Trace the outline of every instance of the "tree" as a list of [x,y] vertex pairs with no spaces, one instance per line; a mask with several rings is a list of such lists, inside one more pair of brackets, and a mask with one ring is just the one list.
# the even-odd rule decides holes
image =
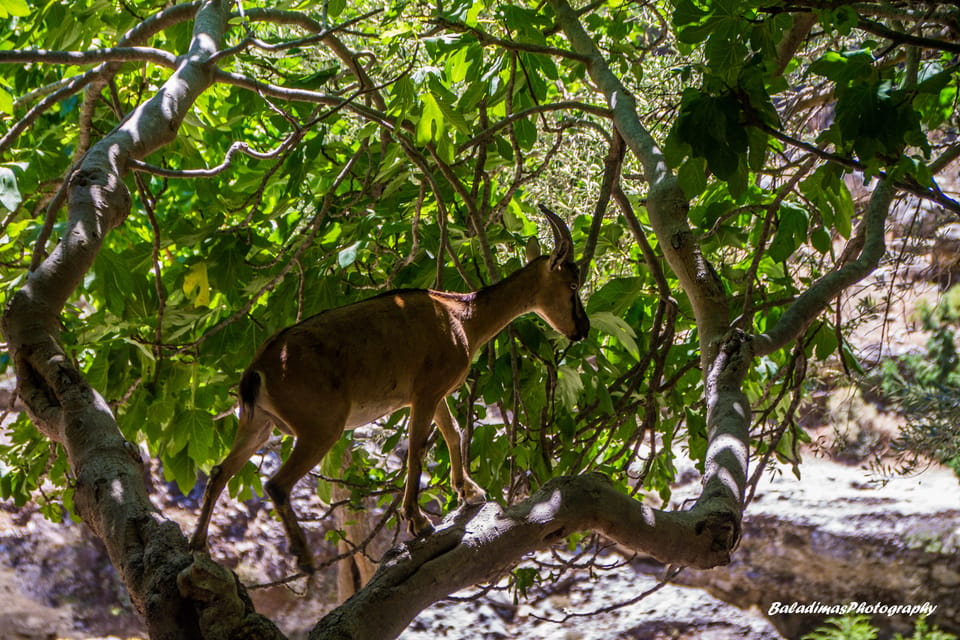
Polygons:
[[[572,347],[526,317],[488,347],[456,401],[471,438],[476,480],[508,504],[461,512],[436,534],[401,546],[362,592],[319,622],[311,637],[393,638],[424,607],[458,589],[507,572],[526,553],[589,529],[669,563],[705,568],[725,563],[736,548],[749,483],[772,457],[793,463],[802,433],[795,421],[807,359],[850,356],[831,302],[875,269],[885,255],[884,224],[892,203],[906,194],[960,212],[935,179],[956,159],[957,10],[934,3],[832,5],[738,0],[569,4],[416,3],[259,7],[208,0],[182,4],[0,0],[6,70],[0,89],[3,228],[4,336],[29,420],[17,421],[0,490],[24,501],[45,477],[65,488],[45,509],[55,516],[60,499],[103,539],[153,637],[280,637],[272,623],[255,613],[234,575],[186,547],[184,534],[151,505],[140,474],[140,442],[184,490],[222,456],[230,439],[234,383],[257,345],[272,331],[308,314],[394,286],[473,289],[515,270],[525,239],[535,233],[535,200],[560,200],[584,249],[582,261],[595,332]],[[704,471],[703,493],[690,509],[661,512],[632,497],[642,487],[668,495],[676,447],[685,445]],[[401,478],[357,448],[345,477],[358,494],[397,488]],[[496,406],[504,422],[497,430],[475,418]],[[863,203],[850,196],[852,178],[870,186]],[[251,464],[233,489],[258,486]],[[441,447],[433,475],[442,479],[447,462]],[[425,494],[444,503],[448,492],[433,486]]]

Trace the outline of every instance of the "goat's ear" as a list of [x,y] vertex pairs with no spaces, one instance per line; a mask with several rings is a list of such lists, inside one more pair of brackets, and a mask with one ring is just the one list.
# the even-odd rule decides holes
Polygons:
[[541,254],[541,248],[537,237],[533,236],[528,241],[525,248],[526,261],[529,263],[538,258]]

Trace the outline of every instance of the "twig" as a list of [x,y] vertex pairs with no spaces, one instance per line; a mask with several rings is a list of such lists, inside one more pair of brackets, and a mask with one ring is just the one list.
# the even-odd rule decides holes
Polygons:
[[590,617],[620,609],[637,603],[641,601],[669,584],[684,568],[673,565],[668,565],[663,579],[654,586],[631,599],[611,605],[590,611],[580,612],[567,612],[560,620],[547,617],[543,617],[535,614],[530,614],[533,618],[544,621],[558,624],[562,624],[571,619],[577,617]]
[[[821,158],[851,170],[866,172],[866,167],[858,161],[826,151],[806,142],[792,137],[771,126],[758,122],[751,123],[781,141],[805,150]],[[956,214],[960,215],[960,203],[950,198],[938,188],[927,189],[912,181],[904,180],[895,180],[892,185],[897,188],[909,192],[919,197],[936,203]],[[881,178],[886,178],[888,174],[883,171],[878,171],[876,175]]]

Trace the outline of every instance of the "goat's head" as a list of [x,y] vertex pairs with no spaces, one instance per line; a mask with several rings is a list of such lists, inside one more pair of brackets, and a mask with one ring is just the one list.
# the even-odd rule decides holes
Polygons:
[[550,326],[574,342],[587,337],[589,329],[589,320],[579,296],[580,282],[580,270],[573,258],[574,248],[571,233],[561,218],[544,206],[540,205],[541,210],[549,222],[554,233],[554,250],[549,256],[539,259],[540,285],[536,293],[535,310]]

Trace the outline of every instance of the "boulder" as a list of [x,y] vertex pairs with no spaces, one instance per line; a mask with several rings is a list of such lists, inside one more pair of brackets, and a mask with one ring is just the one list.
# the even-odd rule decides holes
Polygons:
[[720,599],[743,608],[758,607],[786,638],[797,638],[823,624],[829,608],[862,603],[861,609],[881,630],[881,638],[897,632],[910,636],[918,614],[889,615],[901,605],[937,607],[927,619],[947,632],[960,635],[960,488],[957,477],[946,469],[931,469],[915,477],[889,479],[885,484],[869,471],[814,459],[801,464],[802,481],[787,472],[765,477],[759,484],[755,498],[746,511],[741,544],[729,566],[708,571],[684,570],[677,581],[703,587]]

